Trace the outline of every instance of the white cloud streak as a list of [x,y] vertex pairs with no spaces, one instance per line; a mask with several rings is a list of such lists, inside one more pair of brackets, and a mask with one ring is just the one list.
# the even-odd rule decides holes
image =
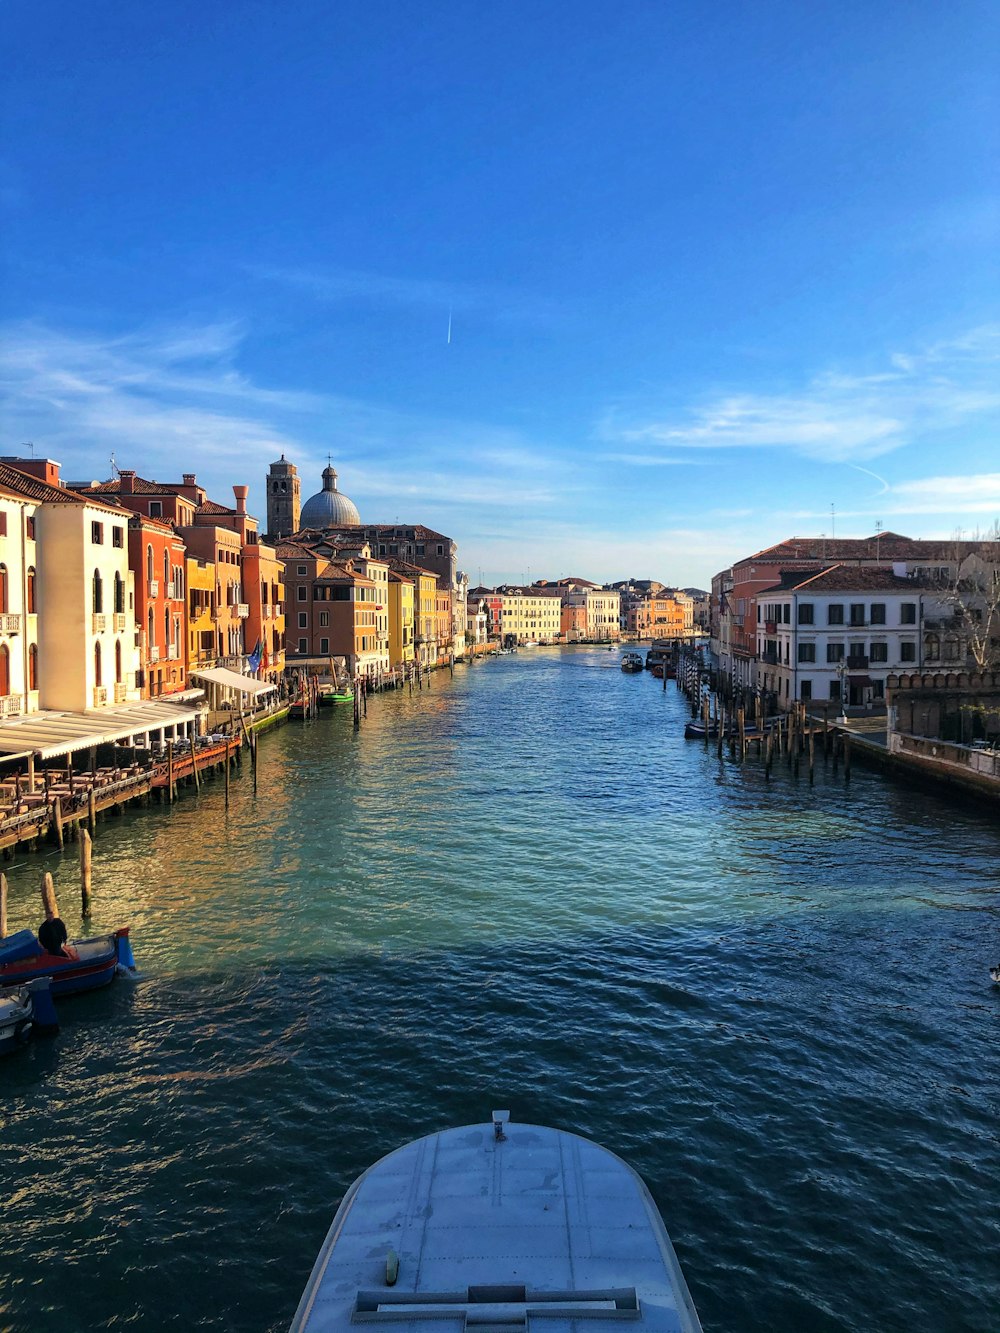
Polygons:
[[875,459],[914,441],[976,422],[1000,412],[1000,390],[997,373],[1000,362],[1000,326],[987,324],[950,341],[941,341],[914,352],[895,352],[888,357],[888,366],[866,375],[827,371],[800,388],[781,393],[726,392],[667,416],[657,413],[625,420],[621,411],[609,413],[599,428],[600,437],[626,447],[640,443],[649,451],[659,446],[671,458],[697,450],[788,450],[817,461],[838,462]]

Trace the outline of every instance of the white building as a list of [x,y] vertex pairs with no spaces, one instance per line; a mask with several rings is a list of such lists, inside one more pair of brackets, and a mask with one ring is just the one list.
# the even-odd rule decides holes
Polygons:
[[500,621],[500,641],[505,644],[554,643],[558,641],[561,631],[562,596],[557,592],[544,593],[535,587],[507,586],[496,589],[502,598]]
[[563,597],[564,605],[585,608],[585,621],[584,637],[590,641],[618,641],[621,636],[621,596],[618,591],[594,587],[566,592]]
[[893,673],[918,670],[923,664],[923,626],[925,618],[942,614],[940,596],[921,580],[906,575],[903,565],[887,568],[838,565],[813,574],[786,573],[780,583],[760,593],[757,600],[758,686],[785,711],[796,701],[851,707],[874,707],[884,701],[886,676]]

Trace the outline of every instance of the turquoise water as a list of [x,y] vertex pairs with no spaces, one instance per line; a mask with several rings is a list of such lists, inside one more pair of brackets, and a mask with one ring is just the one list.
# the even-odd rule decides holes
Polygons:
[[[1000,1278],[997,1040],[1000,998],[986,971],[1000,956],[1000,831],[994,816],[896,786],[855,767],[850,786],[820,767],[814,787],[777,765],[769,785],[756,762],[741,767],[680,736],[686,711],[673,686],[619,672],[617,653],[537,650],[435,677],[429,690],[374,699],[359,735],[339,712],[262,737],[257,798],[246,765],[225,814],[221,779],[176,804],[101,823],[95,848],[96,929],[130,921],[141,977],[62,1004],[62,1033],[0,1062],[4,1215],[0,1256],[0,1330],[278,1330],[286,1328],[341,1193],[367,1164],[399,1143],[441,1126],[486,1118],[494,1106],[599,1139],[642,1172],[660,1205],[708,1333],[820,1330],[972,1333],[995,1327]],[[11,863],[11,929],[38,922],[37,883],[52,868],[70,932],[80,932],[75,851]]]

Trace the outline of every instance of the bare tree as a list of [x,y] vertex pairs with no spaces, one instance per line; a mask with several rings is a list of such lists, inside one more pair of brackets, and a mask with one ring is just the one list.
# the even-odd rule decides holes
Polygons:
[[978,671],[988,671],[1000,668],[1000,518],[985,532],[977,531],[970,540],[956,541],[953,562],[953,571],[942,587],[940,601],[951,613],[946,629],[964,645],[967,657]]

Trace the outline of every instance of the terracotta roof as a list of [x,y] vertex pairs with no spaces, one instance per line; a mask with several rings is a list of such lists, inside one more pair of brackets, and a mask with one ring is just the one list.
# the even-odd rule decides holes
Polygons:
[[[73,483],[73,488],[81,492],[117,495],[123,493],[121,479],[116,477],[103,482],[79,483]],[[175,496],[177,492],[176,488],[153,481],[134,476],[132,494],[163,495]]]
[[381,557],[381,563],[387,564],[391,570],[399,572],[410,577],[422,575],[436,579],[440,577],[439,573],[427,569],[398,557]]
[[895,574],[892,569],[880,566],[858,566],[838,564],[804,576],[802,571],[783,571],[781,581],[757,593],[758,600],[764,599],[768,593],[778,591],[818,592],[892,592],[901,594],[931,590],[932,585],[924,580]]
[[210,500],[207,500],[196,508],[196,514],[220,515],[232,516],[236,515],[239,511]]
[[98,499],[91,501],[67,488],[51,486],[37,478],[21,472],[7,464],[0,463],[0,485],[7,488],[20,498],[27,498],[43,503],[83,504],[91,503],[103,509],[117,513],[121,513],[121,507]]
[[169,521],[132,511],[126,510],[129,515],[129,526],[144,527],[150,527],[167,532],[176,537],[177,541],[183,543],[183,539],[178,535],[174,527]]

